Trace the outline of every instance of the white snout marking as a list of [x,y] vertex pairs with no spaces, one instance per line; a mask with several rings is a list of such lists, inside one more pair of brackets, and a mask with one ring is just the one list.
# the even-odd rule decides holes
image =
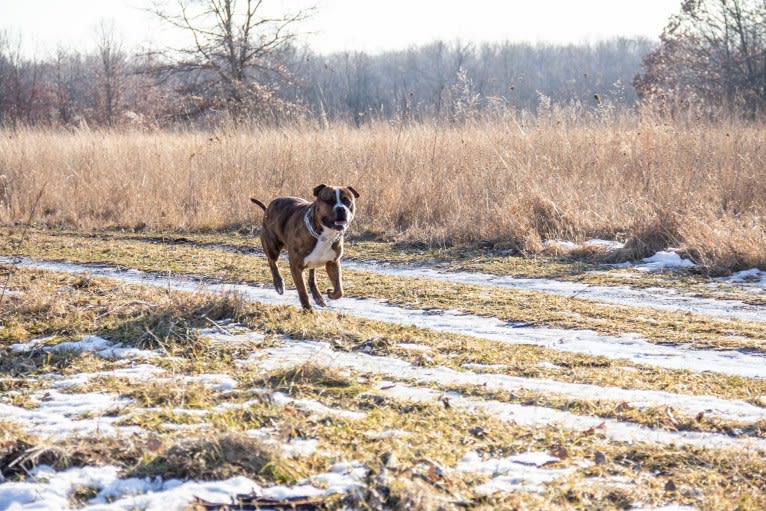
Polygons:
[[348,207],[344,204],[342,202],[340,196],[340,189],[336,189],[335,191],[336,195],[336,203],[333,208],[334,209],[341,208],[346,210],[346,214],[345,216],[347,220],[347,222],[350,221],[351,217],[351,212]]

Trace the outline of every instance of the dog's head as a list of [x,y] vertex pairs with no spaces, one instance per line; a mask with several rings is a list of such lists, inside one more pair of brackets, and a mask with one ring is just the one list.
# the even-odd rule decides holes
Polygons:
[[313,192],[316,197],[315,208],[316,219],[322,226],[340,231],[345,231],[352,220],[355,212],[355,198],[359,197],[358,193],[352,186],[340,187],[327,186],[323,183],[314,188]]

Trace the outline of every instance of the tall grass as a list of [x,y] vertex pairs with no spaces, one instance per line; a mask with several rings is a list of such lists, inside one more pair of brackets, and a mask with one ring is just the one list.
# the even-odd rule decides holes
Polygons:
[[125,227],[170,230],[212,229],[259,224],[261,212],[247,200],[251,195],[266,201],[281,195],[309,196],[313,187],[321,182],[353,185],[361,194],[354,230],[399,239],[415,239],[438,244],[485,241],[531,253],[539,251],[545,239],[615,238],[625,241],[635,257],[669,246],[680,247],[715,271],[766,265],[766,129],[741,122],[722,124],[667,123],[652,116],[615,116],[580,123],[559,114],[531,120],[507,116],[490,120],[402,125],[380,121],[357,129],[341,124],[321,128],[307,124],[278,128],[221,129],[213,132],[166,132],[50,131],[31,129],[1,132],[0,146],[0,223],[25,222],[39,191],[44,188],[35,219],[38,224],[85,228]]

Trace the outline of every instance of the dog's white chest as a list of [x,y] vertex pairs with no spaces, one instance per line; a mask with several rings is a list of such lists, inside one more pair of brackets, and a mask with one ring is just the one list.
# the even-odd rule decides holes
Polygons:
[[335,240],[335,232],[328,236],[326,232],[321,235],[312,251],[304,260],[304,264],[306,268],[315,268],[324,266],[327,262],[336,260],[340,258],[340,255],[336,254],[332,247]]

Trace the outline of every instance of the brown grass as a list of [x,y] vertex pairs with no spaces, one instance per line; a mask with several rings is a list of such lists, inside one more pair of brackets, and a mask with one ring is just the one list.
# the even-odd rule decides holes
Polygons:
[[683,125],[636,117],[574,124],[552,118],[527,127],[506,119],[456,125],[421,124],[404,127],[379,122],[359,129],[338,125],[323,129],[304,125],[284,128],[224,130],[213,132],[62,132],[31,130],[2,133],[0,140],[0,223],[25,222],[38,192],[44,188],[34,221],[39,224],[84,228],[125,227],[134,229],[179,230],[216,229],[257,225],[262,213],[247,200],[251,195],[266,201],[280,195],[310,196],[312,187],[321,182],[351,184],[362,193],[354,232],[439,244],[488,242],[530,253],[541,251],[544,239],[581,240],[596,236],[630,241],[626,256],[638,257],[673,244],[708,266],[722,271],[766,264],[766,164],[766,129],[742,123]]

